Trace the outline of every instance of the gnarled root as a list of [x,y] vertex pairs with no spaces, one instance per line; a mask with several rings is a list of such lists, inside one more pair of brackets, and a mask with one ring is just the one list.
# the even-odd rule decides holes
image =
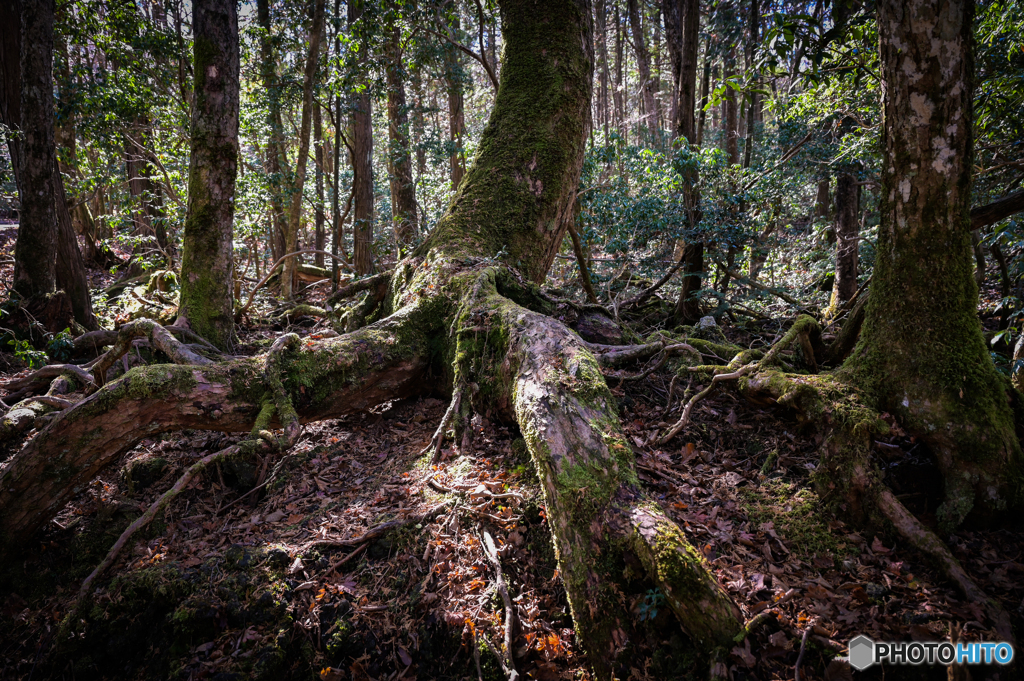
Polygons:
[[861,403],[854,389],[831,377],[789,376],[776,371],[762,371],[740,381],[740,392],[757,404],[775,403],[793,408],[800,420],[819,429],[824,435],[824,444],[815,480],[823,498],[842,508],[847,516],[870,524],[887,525],[918,550],[925,554],[962,593],[967,599],[981,605],[1001,638],[1014,643],[1009,616],[998,602],[991,598],[971,579],[943,541],[916,518],[883,483],[881,471],[870,461],[870,444],[873,437],[888,430],[887,424],[872,410]]
[[101,386],[105,383],[105,374],[131,347],[133,340],[137,338],[148,338],[154,347],[164,352],[175,364],[190,365],[210,365],[214,361],[197,354],[172,336],[167,329],[155,321],[147,319],[139,319],[121,326],[113,346],[93,366],[97,384]]
[[639,491],[632,450],[621,430],[614,404],[596,359],[568,328],[557,320],[526,310],[498,294],[485,272],[464,305],[465,326],[455,331],[461,348],[473,349],[474,362],[467,362],[466,380],[480,384],[480,394],[498,395],[496,407],[511,410],[524,436],[542,486],[559,566],[576,626],[598,678],[610,678],[616,673],[617,659],[641,629],[622,603],[621,595],[635,589],[624,576],[626,564],[642,564],[646,581],[664,590],[688,635],[709,647],[726,646],[744,625],[738,609],[717,583],[707,563],[654,501]]
[[[199,366],[163,365],[135,368],[72,407],[61,412],[0,469],[0,553],[24,543],[98,473],[147,436],[187,428],[236,432],[252,431],[254,420],[262,431],[282,424],[288,441],[302,423],[362,411],[387,400],[404,398],[419,391],[429,352],[427,339],[439,322],[412,305],[382,321],[354,333],[330,339],[298,343],[296,337],[286,337],[267,355]],[[266,382],[276,362],[283,377],[279,386]],[[291,411],[279,398],[282,387],[295,406]],[[290,348],[287,361],[283,361],[285,347]]]

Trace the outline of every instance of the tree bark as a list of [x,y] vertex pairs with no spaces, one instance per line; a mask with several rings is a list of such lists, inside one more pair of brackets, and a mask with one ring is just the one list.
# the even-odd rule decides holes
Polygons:
[[[308,50],[305,62],[303,78],[303,94],[295,171],[289,188],[290,198],[285,244],[286,254],[298,250],[299,225],[301,221],[304,189],[308,163],[312,114],[315,103],[313,97],[319,62],[320,45],[324,18],[324,8],[325,0],[314,0],[314,10],[308,35]],[[281,293],[283,298],[288,299],[292,297],[299,256],[287,257],[283,264],[281,278]]]
[[878,3],[878,18],[884,115],[884,138],[879,237],[873,281],[860,344],[845,365],[858,382],[878,398],[879,407],[898,417],[905,429],[929,444],[945,480],[946,497],[938,512],[941,530],[952,531],[972,511],[980,520],[1019,501],[1014,486],[1021,474],[1021,451],[1004,385],[991,360],[977,314],[978,291],[972,277],[969,210],[972,146],[972,1],[909,0],[899,3]]
[[[322,117],[321,107],[319,103],[314,103],[313,110],[314,146],[315,178],[316,203],[315,208],[314,239],[314,248],[318,251],[324,251],[326,244],[325,221],[325,188],[324,184],[325,176],[325,165],[327,161],[324,145]],[[317,252],[315,255],[314,264],[322,269],[325,265],[325,257],[323,252]]]
[[637,68],[640,81],[645,122],[652,143],[657,143],[660,131],[658,125],[660,118],[660,111],[655,95],[655,84],[652,78],[650,66],[650,55],[647,47],[645,32],[641,23],[638,0],[627,0],[628,17],[633,39],[633,46],[637,61]]
[[188,201],[184,230],[179,313],[188,319],[192,330],[222,350],[233,344],[233,221],[238,149],[239,104],[239,52],[237,15],[234,0],[199,0],[193,4],[194,58],[194,102],[191,126],[191,148]]
[[262,32],[260,44],[260,61],[261,79],[267,94],[267,122],[270,132],[267,142],[265,163],[268,175],[271,213],[271,224],[270,245],[275,261],[286,253],[285,235],[289,231],[285,203],[285,195],[290,182],[290,173],[285,153],[285,147],[281,109],[281,91],[276,72],[276,61],[269,0],[257,0],[257,19]]
[[[372,249],[374,205],[372,155],[373,151],[371,98],[366,86],[353,97],[354,110],[352,114],[352,163],[354,175],[353,257],[355,273],[360,276],[372,273],[374,269]],[[369,29],[360,24],[357,33],[361,42],[357,64],[360,72],[365,73],[368,66],[369,39],[366,34]],[[350,29],[356,25],[363,13],[364,0],[355,0],[348,5],[348,18]]]
[[[445,77],[447,88],[449,131],[449,141],[452,146],[452,152],[450,156],[450,173],[452,192],[457,191],[465,174],[465,156],[463,148],[463,139],[465,132],[465,124],[463,82],[463,72],[461,64],[460,50],[449,44],[446,49]],[[453,28],[457,35],[460,25],[457,13],[453,23]]]
[[54,198],[56,190],[54,170],[57,166],[54,142],[54,122],[52,73],[54,0],[23,0],[20,13],[21,39],[20,61],[21,81],[19,115],[22,134],[17,173],[20,202],[19,228],[14,251],[14,290],[26,298],[52,294],[56,289],[57,222]]
[[[53,206],[56,223],[56,261],[54,269],[56,287],[66,292],[75,318],[84,328],[91,330],[99,327],[93,312],[84,264],[68,209],[68,205],[58,161],[54,152],[52,170]],[[13,129],[21,128],[21,8],[21,2],[4,3],[0,13],[0,28],[3,46],[0,50],[0,122]],[[16,184],[21,192],[20,165],[24,154],[21,139],[9,136],[8,143]],[[73,145],[74,133],[71,127],[69,143]],[[88,241],[92,235],[86,235]],[[55,327],[52,331],[61,331]]]
[[393,24],[388,30],[385,46],[387,93],[387,106],[389,126],[389,161],[392,217],[396,242],[401,252],[411,246],[418,233],[416,209],[415,187],[412,171],[412,160],[409,139],[409,125],[404,78],[404,70],[399,42],[400,36],[397,24]]
[[986,205],[977,207],[971,210],[970,214],[972,230],[978,230],[998,222],[1014,214],[1024,211],[1024,189],[1007,195]]
[[849,173],[843,173],[838,176],[835,200],[835,230],[837,238],[835,276],[830,306],[831,310],[836,311],[845,303],[851,299],[857,290],[859,234],[859,207],[860,189],[856,177]]
[[579,179],[589,123],[593,60],[588,3],[536,3],[532,0],[503,0],[501,7],[505,47],[501,86],[477,155],[450,208],[422,246],[385,278],[380,322],[339,337],[280,344],[278,352],[224,363],[138,368],[58,416],[0,469],[0,547],[8,552],[25,541],[102,468],[145,436],[186,427],[238,431],[255,430],[332,417],[431,389],[436,380],[425,381],[432,362],[450,358],[440,369],[453,386],[465,386],[464,409],[518,422],[541,484],[560,571],[580,641],[599,679],[624,678],[629,670],[626,644],[661,635],[631,613],[626,605],[654,587],[660,589],[684,630],[705,650],[729,645],[743,625],[741,613],[714,578],[707,563],[653,499],[640,491],[632,453],[596,359],[564,323],[519,303],[543,305],[526,279],[541,281],[559,245]]
[[[679,67],[676,73],[677,121],[676,136],[691,148],[697,146],[697,136],[695,114],[697,58],[700,20],[699,2],[695,0],[673,0],[665,5],[666,33],[670,43],[670,53],[675,53],[674,62],[678,60]],[[704,263],[704,243],[695,236],[687,239],[682,253],[683,265],[681,292],[673,316],[678,324],[694,324],[702,315],[702,309],[696,294],[702,287]],[[696,172],[690,172],[684,181],[683,191],[689,231],[693,231],[701,219],[700,197]],[[678,48],[672,49],[673,43]]]

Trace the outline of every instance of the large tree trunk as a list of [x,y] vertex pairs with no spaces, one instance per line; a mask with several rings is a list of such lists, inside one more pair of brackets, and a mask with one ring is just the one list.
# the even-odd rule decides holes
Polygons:
[[1006,389],[990,358],[977,314],[978,291],[971,274],[971,249],[969,211],[972,146],[972,1],[909,0],[899,3],[878,3],[878,19],[884,99],[884,141],[879,235],[873,281],[860,343],[845,367],[877,399],[879,407],[895,415],[907,430],[929,444],[946,481],[946,499],[937,513],[945,531],[956,528],[972,510],[981,518],[1020,500],[1015,487],[1021,475],[1021,453]]
[[292,433],[298,422],[332,417],[431,389],[438,371],[464,396],[464,409],[518,422],[540,478],[560,570],[581,644],[600,679],[624,678],[627,644],[660,635],[629,612],[627,603],[658,587],[683,627],[704,651],[728,645],[743,626],[741,614],[715,580],[706,562],[655,502],[639,489],[631,448],[620,427],[615,405],[594,356],[563,323],[523,304],[545,307],[526,278],[541,281],[559,244],[579,178],[589,122],[593,60],[588,5],[574,2],[537,4],[531,0],[507,0],[501,3],[505,48],[501,87],[474,163],[450,209],[426,241],[390,275],[378,314],[391,313],[370,326],[336,338],[278,344],[266,355],[219,364],[193,360],[190,366],[159,366],[136,369],[59,415],[0,469],[0,545],[8,557],[95,475],[145,436],[188,427],[240,431],[286,425]]
[[[55,152],[52,158],[53,213],[56,229],[56,250],[55,277],[56,287],[66,292],[75,318],[83,327],[90,330],[99,327],[93,312],[84,264],[69,212],[59,165]],[[21,129],[21,57],[20,2],[5,3],[0,11],[0,25],[4,44],[0,51],[0,121],[12,129]],[[16,182],[21,193],[21,162],[24,154],[22,140],[16,137],[8,137],[8,146]],[[74,144],[74,135],[72,127],[68,142]],[[85,238],[95,247],[89,234]],[[63,329],[53,328],[55,332]]]
[[54,104],[52,78],[54,0],[23,0],[21,7],[20,108],[21,141],[17,175],[20,203],[19,227],[14,252],[13,288],[24,297],[44,296],[56,290],[57,223],[54,198],[56,193],[54,170],[57,166],[54,142],[53,109]]
[[387,91],[387,105],[389,128],[389,154],[390,182],[392,217],[396,241],[402,251],[411,245],[418,233],[416,211],[415,185],[412,174],[412,162],[409,140],[409,125],[405,89],[403,64],[399,41],[400,37],[398,26],[394,25],[389,28],[385,46]]
[[[365,86],[360,93],[353,94],[354,109],[352,115],[352,144],[351,149],[354,178],[353,247],[353,262],[356,275],[372,274],[374,267],[372,250],[373,240],[374,200],[373,188],[372,143],[372,101],[368,90]],[[361,41],[357,65],[361,72],[365,73],[368,67],[369,29],[361,24],[357,33]],[[348,19],[350,28],[356,25],[363,13],[364,0],[356,0],[348,4]]]
[[199,0],[193,4],[194,58],[195,83],[191,135],[188,202],[184,231],[181,276],[180,313],[188,319],[193,330],[221,349],[229,347],[233,342],[233,220],[238,149],[239,105],[239,52],[237,15],[234,0]]

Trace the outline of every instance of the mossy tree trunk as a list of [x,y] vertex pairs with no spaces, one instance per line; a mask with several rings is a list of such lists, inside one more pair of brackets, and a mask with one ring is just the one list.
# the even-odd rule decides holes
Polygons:
[[193,330],[223,350],[233,343],[233,218],[238,149],[239,103],[239,53],[237,13],[233,0],[200,0],[194,4],[194,102],[191,126],[191,146],[188,199],[183,241],[180,311],[189,321]]
[[884,141],[879,235],[873,281],[860,343],[845,365],[853,380],[873,395],[878,407],[896,415],[906,429],[930,445],[945,479],[946,497],[938,513],[943,530],[955,529],[972,511],[981,518],[1016,503],[1021,473],[1021,449],[1016,436],[1007,387],[991,361],[977,314],[978,291],[972,275],[969,207],[972,148],[972,1],[909,0],[898,3],[878,3],[878,20],[884,99]]
[[[185,427],[256,432],[279,424],[270,412],[307,422],[365,409],[387,400],[427,391],[428,368],[443,373],[463,396],[464,417],[473,411],[519,424],[540,479],[557,555],[578,635],[599,679],[620,676],[636,643],[656,635],[631,613],[628,605],[653,587],[661,589],[682,627],[707,651],[728,645],[744,624],[739,610],[718,584],[705,560],[638,483],[632,450],[620,426],[614,401],[593,354],[562,322],[545,315],[537,290],[560,243],[579,178],[589,121],[593,61],[588,4],[571,0],[539,6],[532,0],[506,0],[501,3],[505,50],[500,89],[475,159],[447,213],[424,244],[395,268],[373,324],[339,337],[282,344],[278,355],[188,366],[158,366],[135,369],[58,416],[0,469],[0,547],[10,555],[102,469],[144,437]],[[273,391],[265,387],[271,364],[283,372]]]

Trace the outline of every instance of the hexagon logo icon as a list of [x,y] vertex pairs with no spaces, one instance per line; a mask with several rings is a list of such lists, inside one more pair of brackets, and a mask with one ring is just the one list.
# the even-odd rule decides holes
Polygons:
[[874,663],[874,644],[873,640],[863,635],[859,635],[849,642],[849,659],[851,667],[858,671],[862,671],[870,666]]

